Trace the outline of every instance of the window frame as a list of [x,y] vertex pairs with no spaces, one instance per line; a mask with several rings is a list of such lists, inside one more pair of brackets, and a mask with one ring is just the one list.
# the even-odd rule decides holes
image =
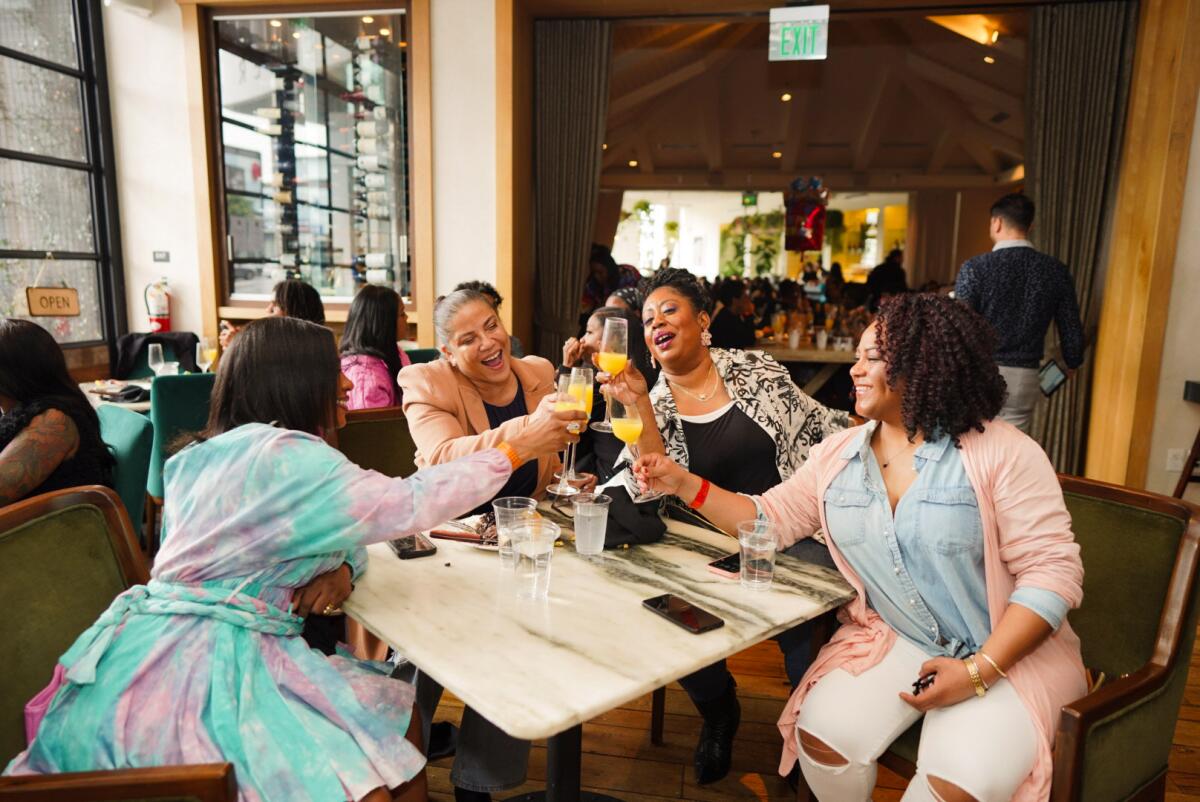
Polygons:
[[0,259],[88,261],[95,263],[100,298],[95,299],[100,308],[101,339],[59,344],[65,349],[106,348],[110,363],[115,360],[116,338],[127,331],[127,320],[115,161],[101,0],[71,0],[75,33],[77,67],[71,67],[1,45],[0,55],[32,66],[76,79],[80,82],[81,110],[86,162],[1,148],[0,158],[85,172],[89,176],[94,252],[0,249]]

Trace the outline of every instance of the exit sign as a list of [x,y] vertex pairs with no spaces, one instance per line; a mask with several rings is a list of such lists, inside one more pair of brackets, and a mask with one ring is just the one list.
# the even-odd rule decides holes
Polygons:
[[770,9],[769,61],[822,60],[827,57],[828,31],[830,5],[813,5]]

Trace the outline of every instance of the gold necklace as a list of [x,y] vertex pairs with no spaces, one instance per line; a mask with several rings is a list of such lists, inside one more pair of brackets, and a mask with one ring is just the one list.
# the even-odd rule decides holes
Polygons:
[[883,460],[881,465],[882,469],[887,469],[892,461],[898,456],[909,449],[916,446],[916,442],[908,442],[904,447],[894,452],[885,459]]
[[716,373],[714,363],[710,361],[710,375],[712,376],[711,387],[708,393],[698,393],[691,390],[681,384],[671,380],[668,380],[673,388],[677,388],[683,391],[688,395],[702,402],[704,402],[712,398],[716,390]]

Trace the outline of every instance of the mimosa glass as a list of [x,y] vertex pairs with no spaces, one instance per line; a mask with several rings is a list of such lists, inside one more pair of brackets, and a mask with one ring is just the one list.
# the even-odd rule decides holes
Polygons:
[[[632,461],[636,462],[639,456],[637,445],[643,430],[643,422],[636,406],[623,404],[617,399],[609,397],[609,409],[612,414],[612,434],[626,444],[630,453]],[[656,491],[643,491],[634,496],[632,500],[637,503],[645,502],[660,498],[663,494]]]
[[[605,318],[598,361],[600,369],[614,378],[623,371],[628,361],[628,324],[625,319],[617,317]],[[604,420],[591,425],[593,429],[605,432],[612,432],[611,401]]]
[[[586,410],[586,402],[579,397],[582,394],[572,393],[574,383],[572,375],[565,374],[558,377],[557,394],[554,407],[556,412],[573,411],[578,411],[582,412]],[[580,489],[568,483],[568,469],[564,467],[560,472],[558,482],[551,484],[546,488],[549,493],[562,497],[571,496],[578,493]],[[573,450],[569,443],[563,454],[562,465],[567,467]],[[574,434],[579,432],[581,428],[579,424],[574,422],[568,425],[568,431]]]

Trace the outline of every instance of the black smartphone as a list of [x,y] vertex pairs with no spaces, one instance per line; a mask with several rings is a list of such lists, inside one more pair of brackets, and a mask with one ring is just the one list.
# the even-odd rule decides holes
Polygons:
[[436,545],[423,535],[419,534],[413,534],[389,542],[390,546],[400,559],[411,559],[435,554],[437,550]]
[[740,553],[734,553],[708,563],[709,570],[721,576],[732,579],[740,579]]
[[1047,398],[1051,396],[1067,381],[1067,376],[1054,359],[1050,359],[1039,369],[1039,385],[1042,392]]
[[724,621],[711,613],[690,603],[683,599],[672,594],[666,594],[644,600],[642,605],[695,634],[712,630],[724,626]]

